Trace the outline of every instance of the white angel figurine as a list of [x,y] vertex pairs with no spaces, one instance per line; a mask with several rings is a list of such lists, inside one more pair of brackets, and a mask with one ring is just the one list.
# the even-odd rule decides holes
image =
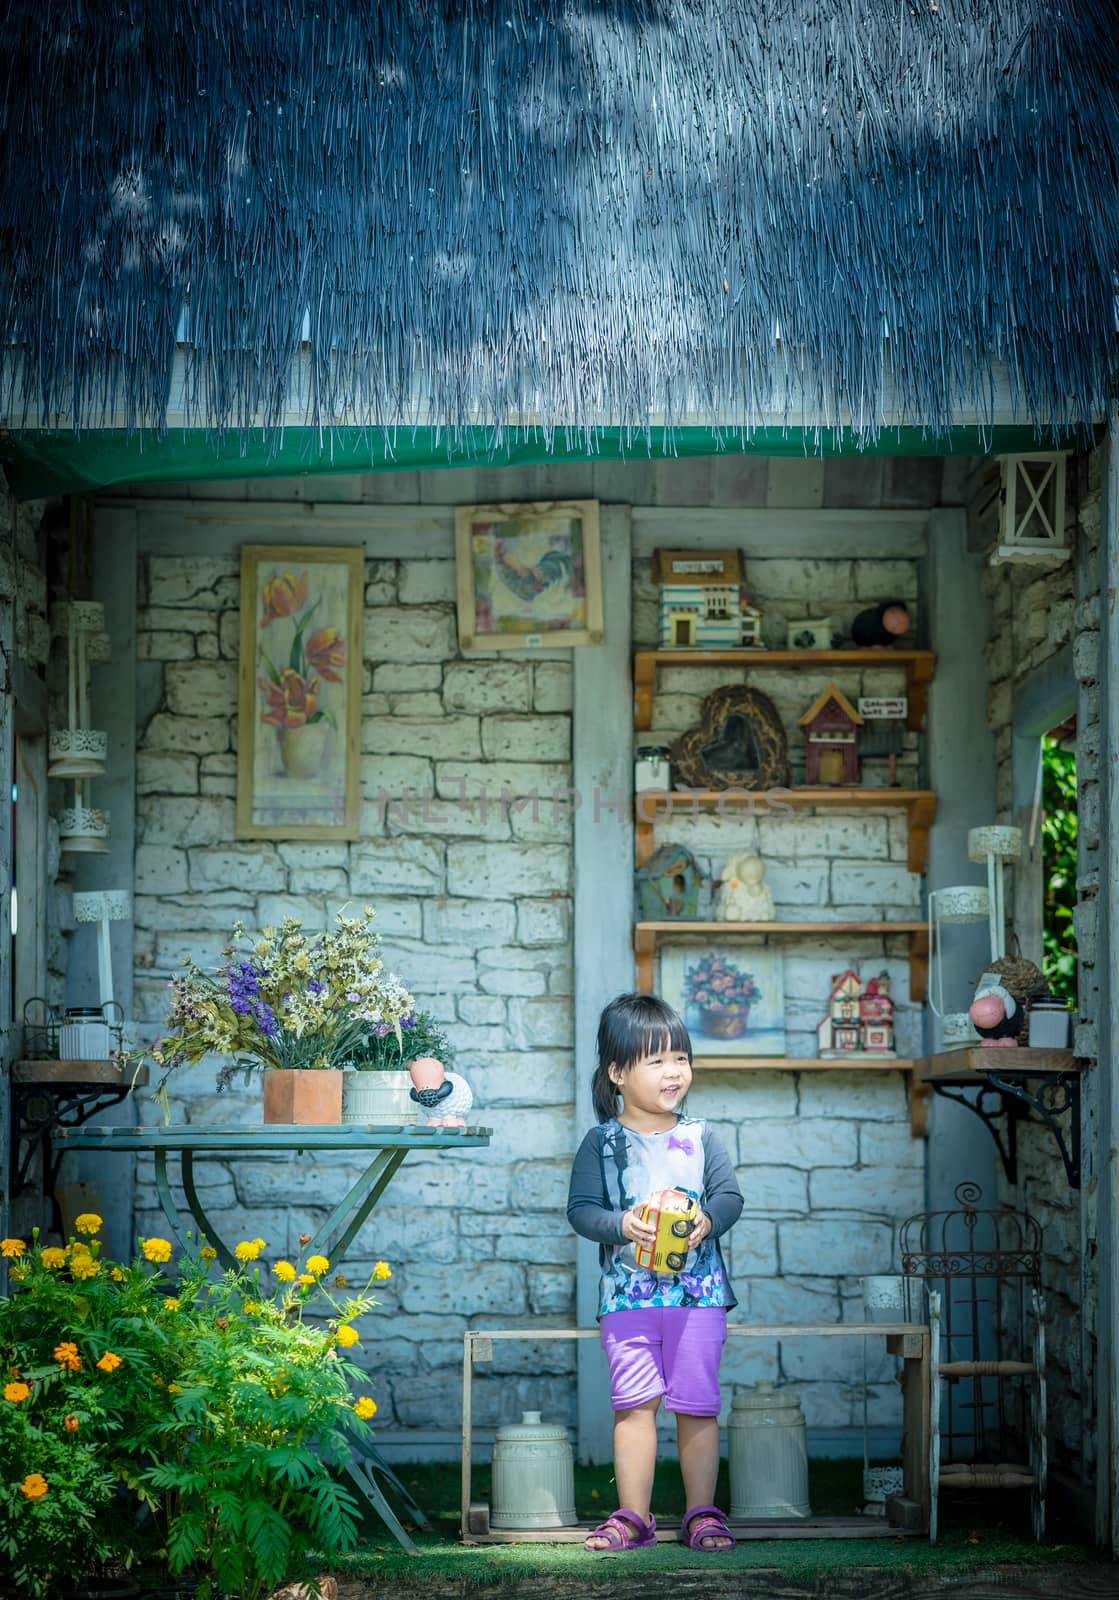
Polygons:
[[717,907],[718,919],[731,922],[770,922],[775,920],[775,909],[772,893],[764,882],[765,866],[760,857],[750,851],[728,857],[722,871]]

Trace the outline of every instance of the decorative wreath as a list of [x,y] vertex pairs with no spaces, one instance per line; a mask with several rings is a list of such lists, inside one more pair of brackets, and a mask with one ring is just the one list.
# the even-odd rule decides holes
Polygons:
[[702,700],[700,725],[677,738],[668,753],[675,777],[687,787],[717,790],[733,788],[758,791],[790,785],[787,737],[776,706],[768,696],[754,688],[731,684],[713,691]]

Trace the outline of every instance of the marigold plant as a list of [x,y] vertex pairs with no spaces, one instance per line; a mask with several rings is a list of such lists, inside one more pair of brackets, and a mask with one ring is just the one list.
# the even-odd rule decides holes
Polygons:
[[200,1253],[186,1255],[172,1284],[144,1244],[131,1263],[110,1263],[95,1240],[42,1248],[36,1238],[8,1251],[23,1279],[0,1305],[0,1358],[6,1378],[0,1410],[0,1568],[28,1595],[45,1598],[107,1560],[130,1565],[142,1557],[161,1557],[170,1572],[250,1600],[259,1600],[296,1571],[310,1550],[345,1550],[356,1543],[358,1507],[327,1464],[344,1460],[377,1408],[369,1395],[354,1402],[350,1385],[368,1380],[341,1352],[358,1338],[352,1323],[375,1304],[366,1290],[337,1300],[314,1275],[289,1262],[290,1278],[256,1260],[265,1241],[253,1239],[254,1256],[218,1278]]

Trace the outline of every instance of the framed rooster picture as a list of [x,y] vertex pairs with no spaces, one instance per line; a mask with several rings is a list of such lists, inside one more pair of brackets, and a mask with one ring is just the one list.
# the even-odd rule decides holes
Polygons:
[[462,650],[543,649],[602,643],[603,623],[598,502],[589,499],[557,502],[461,506],[456,508],[456,559],[459,638]]

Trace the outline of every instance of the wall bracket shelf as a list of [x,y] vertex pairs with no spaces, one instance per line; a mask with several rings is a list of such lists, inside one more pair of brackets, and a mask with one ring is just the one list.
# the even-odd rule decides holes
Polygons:
[[146,1066],[129,1072],[110,1061],[19,1060],[12,1064],[11,1075],[12,1116],[11,1127],[12,1194],[22,1194],[27,1184],[36,1150],[44,1149],[44,1191],[49,1194],[57,1189],[58,1172],[64,1150],[56,1148],[47,1153],[46,1139],[56,1128],[77,1128],[95,1114],[122,1102],[136,1085],[145,1085],[149,1079]]
[[935,653],[929,650],[873,649],[846,649],[817,651],[785,650],[640,650],[634,656],[634,726],[639,733],[651,728],[657,665],[709,667],[713,666],[835,669],[850,668],[903,668],[906,675],[908,706],[908,729],[920,731],[926,716],[928,689],[935,668]]
[[[918,1062],[914,1082],[966,1107],[983,1121],[995,1142],[1009,1184],[1017,1183],[1017,1126],[1033,1112],[1047,1125],[1055,1140],[1072,1190],[1081,1187],[1080,1088],[1081,1066],[1070,1050],[977,1047],[931,1056]],[[1069,1113],[1067,1136],[1058,1119]],[[976,1098],[968,1098],[968,1090],[979,1089]]]

